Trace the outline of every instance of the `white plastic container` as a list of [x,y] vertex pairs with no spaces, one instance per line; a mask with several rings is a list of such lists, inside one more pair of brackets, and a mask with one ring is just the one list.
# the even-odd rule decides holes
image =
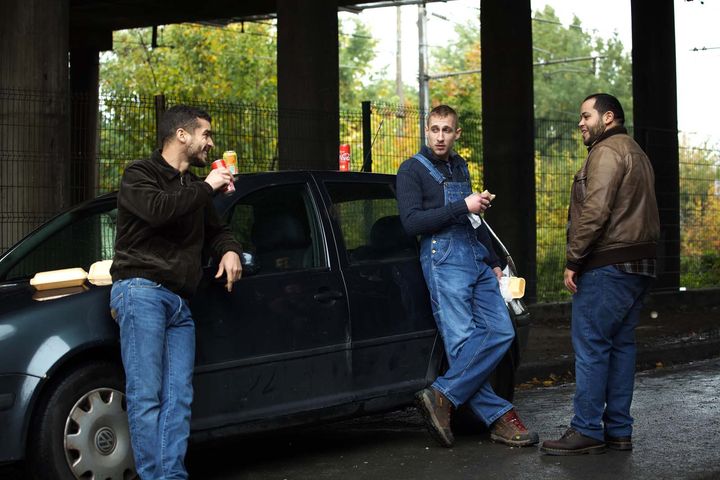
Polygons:
[[522,298],[524,295],[525,286],[526,282],[524,278],[520,277],[512,277],[504,276],[500,278],[500,292],[506,302],[509,302],[513,299],[518,298]]
[[88,275],[86,271],[81,268],[78,267],[58,270],[39,272],[30,280],[30,284],[37,290],[40,291],[60,288],[77,287],[83,285]]
[[90,283],[97,286],[108,285],[112,284],[112,279],[110,273],[110,267],[112,263],[112,260],[106,260],[102,261],[97,261],[90,266],[89,272],[87,278]]

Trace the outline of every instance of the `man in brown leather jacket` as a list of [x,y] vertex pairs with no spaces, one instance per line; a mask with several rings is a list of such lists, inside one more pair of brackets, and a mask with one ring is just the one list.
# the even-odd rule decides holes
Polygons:
[[565,286],[573,294],[572,317],[572,340],[575,353],[576,389],[574,400],[574,415],[570,427],[560,439],[544,441],[539,451],[552,455],[570,455],[604,453],[605,449],[631,450],[632,418],[630,414],[634,382],[636,348],[634,334],[643,300],[655,275],[656,261],[656,244],[659,237],[659,219],[654,188],[654,174],[649,159],[624,128],[624,113],[618,99],[603,93],[590,95],[582,102],[579,126],[589,154],[581,169],[575,176],[571,194],[567,238],[567,260],[564,275]]

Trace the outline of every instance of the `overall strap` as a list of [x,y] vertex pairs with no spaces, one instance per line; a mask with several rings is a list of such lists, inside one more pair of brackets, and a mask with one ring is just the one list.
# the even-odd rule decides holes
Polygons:
[[470,182],[470,177],[469,170],[468,166],[466,162],[461,162],[461,168],[468,183]]
[[431,175],[438,183],[443,184],[446,180],[445,176],[439,172],[439,170],[424,156],[420,153],[416,153],[413,157],[419,161],[419,162],[425,166]]

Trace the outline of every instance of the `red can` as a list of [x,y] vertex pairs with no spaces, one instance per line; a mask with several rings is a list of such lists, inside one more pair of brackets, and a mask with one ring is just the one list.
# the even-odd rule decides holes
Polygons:
[[[211,166],[213,170],[220,168],[228,168],[226,163],[223,159],[219,159],[212,162]],[[228,185],[224,187],[222,191],[226,194],[232,194],[235,190],[234,183],[231,181]]]
[[339,148],[339,171],[349,171],[350,167],[351,153],[349,144],[341,144]]

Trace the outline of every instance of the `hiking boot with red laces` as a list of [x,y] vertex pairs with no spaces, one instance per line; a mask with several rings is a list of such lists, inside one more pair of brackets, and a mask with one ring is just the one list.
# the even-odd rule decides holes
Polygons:
[[527,429],[517,415],[515,409],[511,409],[491,425],[490,440],[512,446],[522,447],[537,444],[539,440],[538,434]]
[[442,393],[432,388],[426,388],[416,394],[416,403],[419,410],[423,416],[429,432],[433,438],[441,445],[448,448],[453,446],[454,440],[450,425],[450,421],[453,405]]

